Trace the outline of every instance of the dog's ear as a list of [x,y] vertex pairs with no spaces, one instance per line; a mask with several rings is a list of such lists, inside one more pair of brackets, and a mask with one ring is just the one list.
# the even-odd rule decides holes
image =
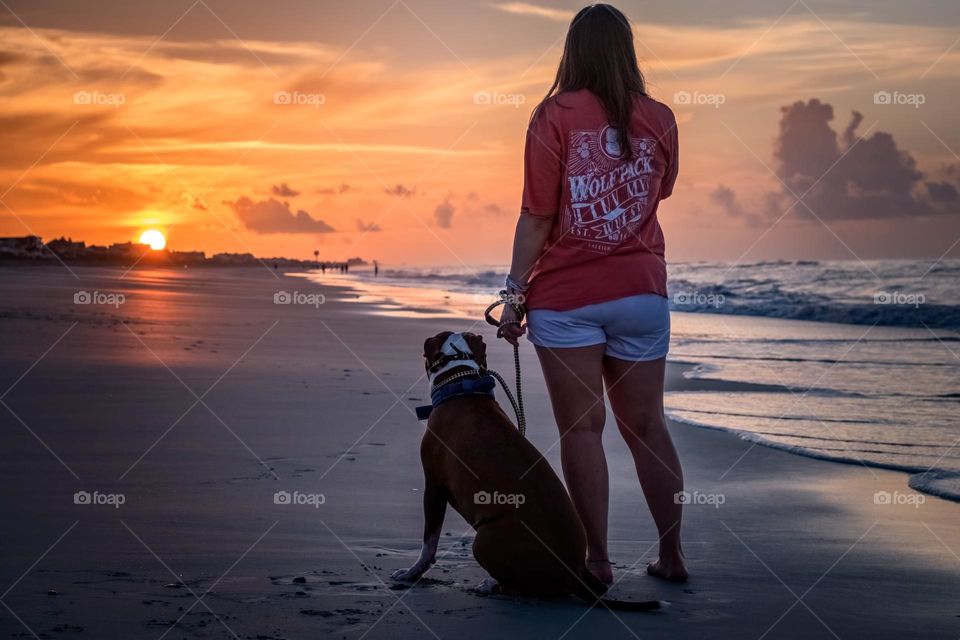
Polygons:
[[441,347],[452,332],[446,331],[429,338],[424,343],[424,348],[425,367],[438,358],[441,354]]
[[463,336],[468,345],[476,363],[485,369],[487,366],[486,351],[486,347],[482,337],[476,334],[470,333],[464,333]]

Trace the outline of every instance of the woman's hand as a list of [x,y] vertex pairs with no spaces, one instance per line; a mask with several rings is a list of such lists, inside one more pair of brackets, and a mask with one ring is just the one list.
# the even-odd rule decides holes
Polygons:
[[501,327],[499,333],[500,336],[512,345],[517,346],[519,337],[525,334],[526,326],[520,324],[520,317],[515,307],[511,304],[505,304],[501,313],[500,319]]

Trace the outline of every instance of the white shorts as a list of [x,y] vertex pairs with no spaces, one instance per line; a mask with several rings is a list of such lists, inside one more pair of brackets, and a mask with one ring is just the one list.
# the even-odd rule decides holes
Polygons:
[[669,304],[667,298],[656,294],[641,294],[601,303],[589,305],[566,311],[539,309],[530,310],[527,319],[528,338],[534,345],[551,348],[570,348],[606,344],[606,355],[629,361],[646,361],[659,359],[668,355],[670,328]]

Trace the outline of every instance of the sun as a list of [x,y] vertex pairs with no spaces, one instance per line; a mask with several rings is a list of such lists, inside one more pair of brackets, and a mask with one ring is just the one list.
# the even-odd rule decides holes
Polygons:
[[149,245],[152,250],[161,250],[165,248],[166,244],[166,239],[161,231],[153,229],[143,231],[139,239],[139,243]]

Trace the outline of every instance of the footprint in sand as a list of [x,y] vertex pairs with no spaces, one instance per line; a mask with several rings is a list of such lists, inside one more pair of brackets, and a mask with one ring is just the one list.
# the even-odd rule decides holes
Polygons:
[[59,624],[52,628],[53,633],[57,633],[70,632],[81,633],[84,631],[84,627],[79,625],[74,625],[65,623],[63,624]]
[[327,619],[336,618],[342,619],[347,624],[358,624],[364,621],[364,619],[370,620],[381,615],[379,611],[366,610],[350,608],[342,608],[331,610],[303,609],[300,613],[307,616],[323,618]]

